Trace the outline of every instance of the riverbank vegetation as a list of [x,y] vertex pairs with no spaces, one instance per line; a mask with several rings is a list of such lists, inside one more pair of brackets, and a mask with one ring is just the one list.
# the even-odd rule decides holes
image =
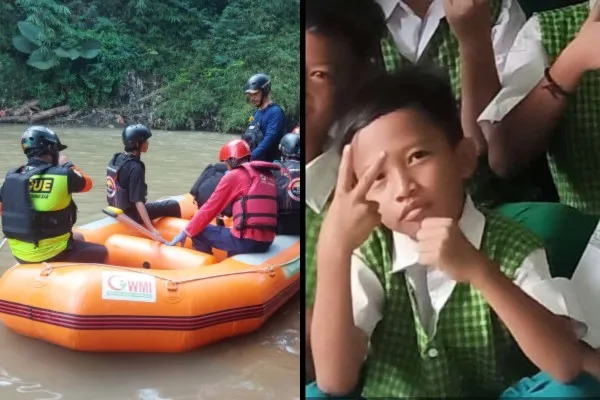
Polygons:
[[290,127],[299,120],[299,56],[300,48],[299,0],[7,0],[0,3],[0,118],[22,116],[21,120],[57,109],[57,123],[68,125],[116,125],[133,122],[143,122],[157,128],[232,131],[239,131],[245,128],[252,109],[243,96],[242,88],[247,78],[258,71],[271,75],[273,99],[286,110]]

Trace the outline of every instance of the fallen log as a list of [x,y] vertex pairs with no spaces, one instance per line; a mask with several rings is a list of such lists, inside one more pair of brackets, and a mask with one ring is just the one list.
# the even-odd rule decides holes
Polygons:
[[29,116],[6,116],[0,118],[0,123],[27,123],[29,119]]
[[71,110],[69,106],[60,106],[55,108],[43,111],[32,115],[30,119],[32,123],[47,119],[49,118],[67,113]]
[[31,108],[36,107],[40,104],[37,100],[33,100],[25,103],[19,107],[14,107],[10,109],[6,110],[7,114],[7,115],[14,116],[20,116],[28,112]]
[[69,106],[60,106],[55,108],[54,108],[30,115],[14,116],[7,116],[0,118],[0,123],[33,123],[41,121],[49,118],[67,113],[71,110]]

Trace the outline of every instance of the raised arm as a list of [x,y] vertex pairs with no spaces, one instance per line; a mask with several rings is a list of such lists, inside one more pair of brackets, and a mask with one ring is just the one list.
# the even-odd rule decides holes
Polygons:
[[504,2],[499,17],[494,26],[491,15],[489,2],[480,0],[445,0],[444,5],[447,19],[459,43],[459,47],[461,70],[461,120],[465,136],[471,138],[475,143],[478,155],[486,154],[487,144],[477,119],[501,88],[499,72],[503,70],[506,57],[518,32],[525,23],[525,15],[516,1],[510,1]]
[[575,91],[584,73],[600,67],[600,52],[594,50],[600,40],[600,3],[598,3],[576,37],[561,53],[545,73],[546,57],[541,41],[541,34],[538,21],[535,17],[530,19],[519,34],[514,47],[507,59],[507,65],[511,64],[511,73],[505,77],[502,90],[479,119],[488,142],[490,166],[498,176],[509,177],[525,168],[547,150],[551,135],[566,106],[569,99],[567,94]]

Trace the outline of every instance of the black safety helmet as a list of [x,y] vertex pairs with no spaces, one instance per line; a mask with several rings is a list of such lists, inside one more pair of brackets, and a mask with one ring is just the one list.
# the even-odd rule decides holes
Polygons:
[[261,91],[264,96],[269,95],[271,88],[271,81],[269,76],[262,73],[258,73],[249,78],[244,86],[244,93],[249,94],[255,93]]
[[289,133],[284,135],[279,144],[279,149],[282,156],[290,158],[299,159],[300,155],[300,135],[293,133]]
[[122,133],[122,140],[126,150],[137,150],[141,144],[149,139],[152,135],[150,129],[144,125],[140,124],[130,125],[125,127]]
[[62,144],[54,131],[44,126],[30,126],[24,133],[21,138],[21,143],[23,151],[28,157],[47,154],[52,154],[51,146],[55,146],[55,152],[61,151],[67,148],[67,146]]

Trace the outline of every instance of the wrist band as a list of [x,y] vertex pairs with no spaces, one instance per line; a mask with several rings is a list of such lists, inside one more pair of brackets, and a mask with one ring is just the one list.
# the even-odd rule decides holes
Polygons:
[[553,97],[558,98],[559,96],[566,97],[570,95],[570,93],[563,89],[552,77],[550,73],[550,67],[547,67],[544,71],[545,78],[548,83],[542,86],[542,88],[547,90],[551,93]]

